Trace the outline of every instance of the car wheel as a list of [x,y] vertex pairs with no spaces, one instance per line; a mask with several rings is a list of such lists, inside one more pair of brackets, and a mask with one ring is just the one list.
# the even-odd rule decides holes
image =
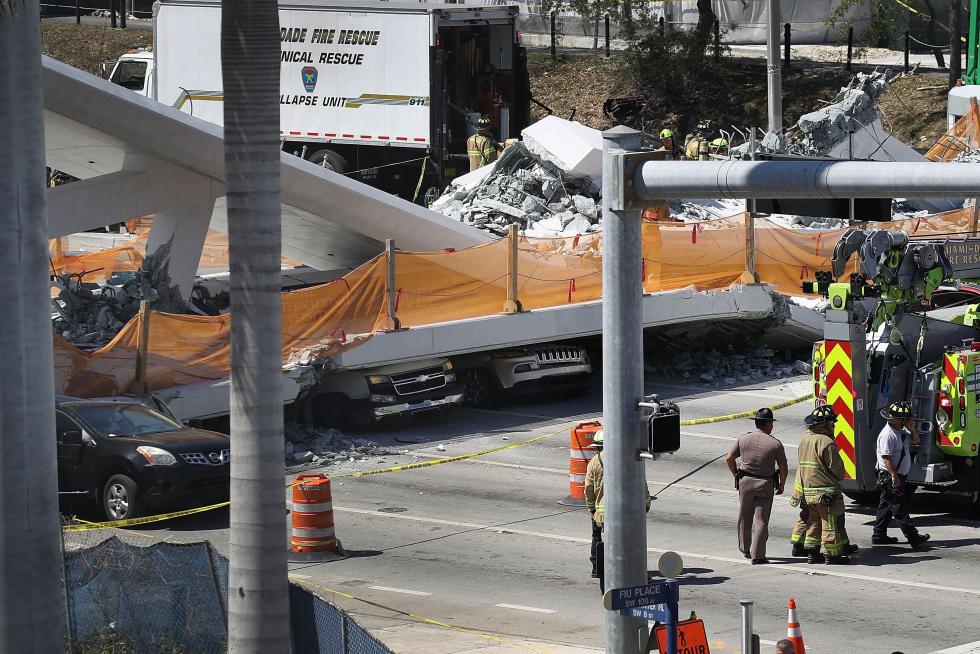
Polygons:
[[107,519],[111,521],[128,519],[138,517],[143,513],[143,507],[138,495],[138,488],[136,482],[127,475],[117,474],[109,478],[104,487],[102,495],[102,509]]
[[464,393],[464,403],[468,406],[490,408],[496,406],[498,399],[498,391],[489,371],[479,368],[464,371],[462,375],[462,381]]
[[322,149],[312,153],[309,157],[309,161],[328,170],[341,174],[346,173],[351,169],[346,158],[334,151],[327,149]]

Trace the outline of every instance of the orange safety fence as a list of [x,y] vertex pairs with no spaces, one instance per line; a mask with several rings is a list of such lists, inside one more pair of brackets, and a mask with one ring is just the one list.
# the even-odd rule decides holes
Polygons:
[[936,143],[925,155],[929,159],[937,162],[954,160],[962,153],[967,150],[974,150],[980,148],[980,112],[976,103],[971,103],[971,109],[957,121],[955,125],[943,136]]
[[[459,251],[431,253],[396,252],[394,310],[403,328],[501,313],[507,295],[509,238]],[[391,328],[386,288],[387,259],[381,254],[345,276],[330,283],[282,294],[283,365],[311,361],[359,345],[374,333]],[[642,233],[644,291],[653,292],[691,287],[699,290],[722,289],[747,281],[745,220],[741,215],[692,224],[644,222]],[[545,239],[520,237],[518,244],[518,297],[525,311],[601,299],[601,233],[574,237]],[[177,315],[153,312],[150,326],[148,382],[154,389],[225,377],[229,370],[230,318]],[[843,230],[818,232],[785,228],[765,218],[756,218],[756,270],[761,280],[787,295],[801,295],[800,282],[829,267],[831,254]],[[125,392],[133,381],[138,328],[135,318],[106,346],[95,352],[82,352],[55,334],[56,388],[64,394],[93,397]],[[963,210],[891,223],[869,224],[867,228],[905,229],[915,236],[961,233],[970,228],[972,211]]]
[[[132,238],[122,245],[93,252],[74,254],[65,254],[68,247],[68,237],[59,237],[49,241],[50,270],[55,274],[84,274],[82,281],[103,284],[115,272],[125,272],[139,270],[142,264],[148,240],[151,220],[144,219],[140,221],[133,221],[137,230]],[[215,272],[228,270],[229,266],[227,234],[209,230],[206,236],[199,262],[199,270]],[[301,263],[283,256],[283,267],[300,267]]]

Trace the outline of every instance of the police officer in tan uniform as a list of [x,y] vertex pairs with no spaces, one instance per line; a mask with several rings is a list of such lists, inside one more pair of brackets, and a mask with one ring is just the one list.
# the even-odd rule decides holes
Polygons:
[[775,421],[771,408],[761,408],[753,417],[756,429],[737,438],[726,457],[726,462],[735,479],[739,491],[740,507],[738,521],[738,538],[740,551],[755,564],[767,564],[766,547],[768,536],[768,526],[774,495],[783,493],[788,473],[788,466],[783,444],[771,434]]

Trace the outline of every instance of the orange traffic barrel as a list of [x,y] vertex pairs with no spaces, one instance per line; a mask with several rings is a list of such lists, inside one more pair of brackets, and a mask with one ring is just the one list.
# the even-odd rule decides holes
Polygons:
[[579,423],[570,431],[569,488],[569,496],[558,502],[563,505],[576,506],[586,506],[584,489],[585,485],[585,478],[589,460],[595,455],[596,451],[592,446],[594,436],[603,426],[597,421]]
[[290,554],[292,558],[298,555],[305,560],[342,552],[340,544],[335,535],[332,505],[331,485],[328,477],[320,474],[298,475],[292,488],[292,521],[290,543]]

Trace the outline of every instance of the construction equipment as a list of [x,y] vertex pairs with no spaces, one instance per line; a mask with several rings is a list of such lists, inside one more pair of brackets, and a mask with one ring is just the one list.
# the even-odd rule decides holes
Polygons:
[[[828,298],[823,340],[813,344],[813,379],[816,405],[831,404],[838,416],[833,434],[845,467],[844,493],[861,502],[872,502],[876,491],[875,441],[885,422],[879,411],[899,399],[909,401],[920,444],[911,446],[912,464],[908,479],[913,485],[967,498],[977,504],[980,479],[980,304],[933,309],[932,299],[939,286],[958,285],[960,281],[980,277],[980,239],[912,238],[903,231],[850,229],[838,241],[831,260],[832,272],[817,272],[815,281],[803,282],[803,291]],[[857,253],[857,271],[844,278],[848,260]]]

